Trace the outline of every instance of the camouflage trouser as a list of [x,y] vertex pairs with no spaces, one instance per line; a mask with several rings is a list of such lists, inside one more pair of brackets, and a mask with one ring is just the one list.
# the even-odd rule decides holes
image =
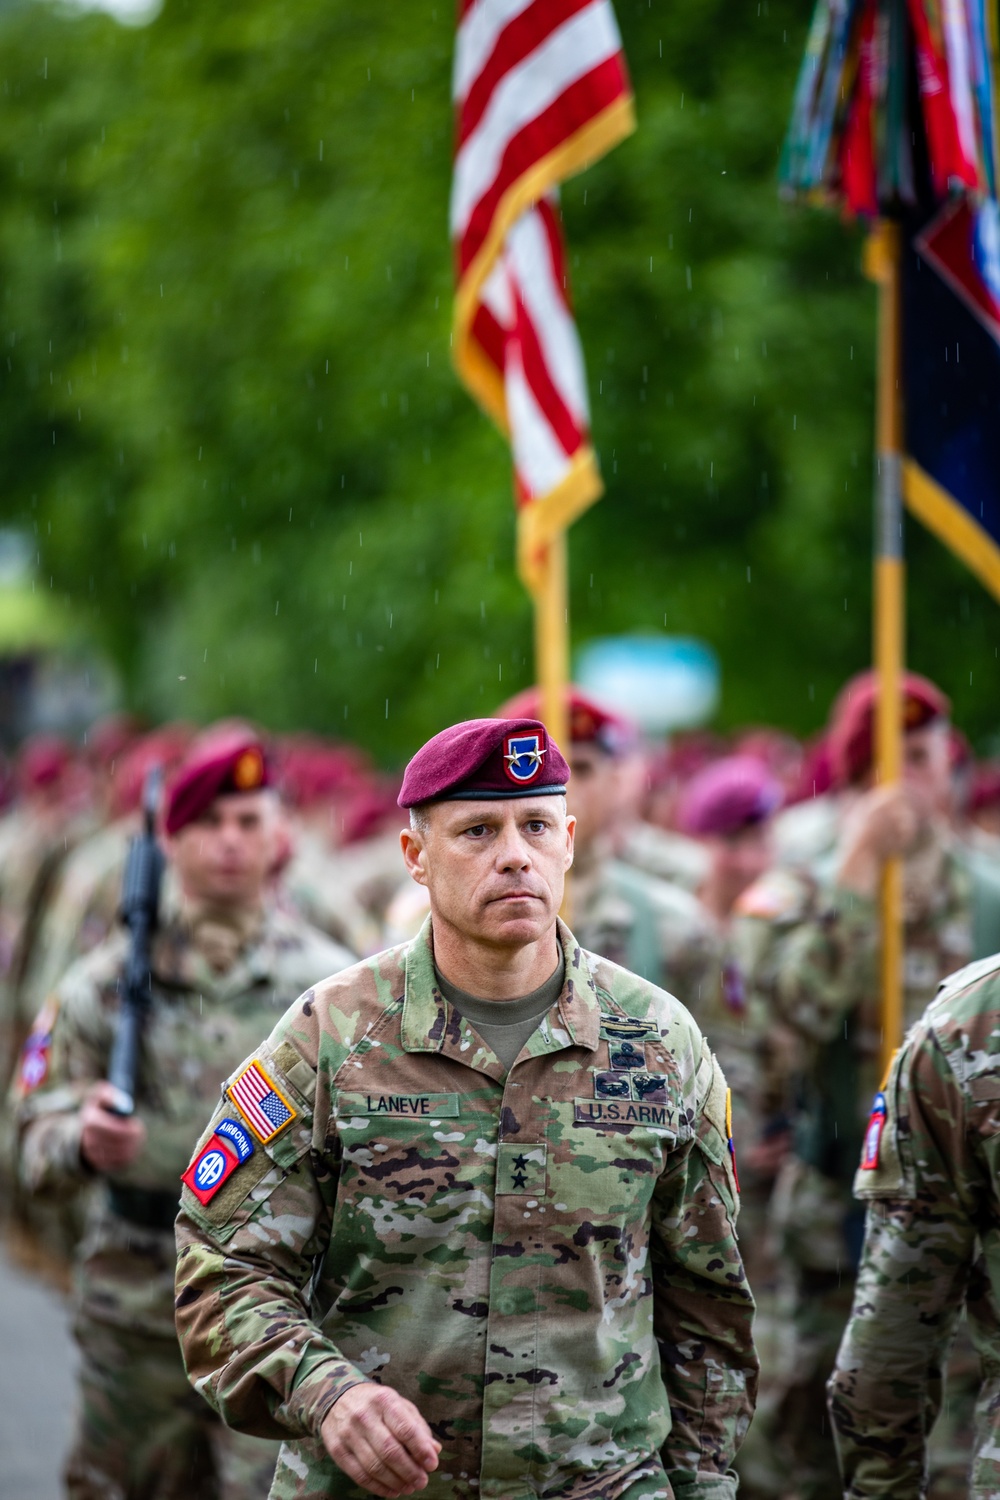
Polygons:
[[66,1466],[66,1491],[71,1500],[267,1500],[279,1445],[228,1431],[187,1382],[178,1345],[172,1340],[82,1318],[74,1328],[81,1355],[79,1406],[74,1442]]

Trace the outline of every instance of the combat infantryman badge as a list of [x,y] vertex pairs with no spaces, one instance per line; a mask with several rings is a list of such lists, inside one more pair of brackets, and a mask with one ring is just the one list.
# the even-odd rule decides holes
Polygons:
[[505,774],[513,781],[522,785],[528,785],[537,779],[543,768],[543,760],[547,750],[542,732],[508,734],[504,741],[503,753]]
[[861,1170],[875,1170],[879,1163],[881,1137],[885,1126],[887,1115],[887,1107],[884,1093],[880,1091],[876,1094],[865,1136],[861,1164]]

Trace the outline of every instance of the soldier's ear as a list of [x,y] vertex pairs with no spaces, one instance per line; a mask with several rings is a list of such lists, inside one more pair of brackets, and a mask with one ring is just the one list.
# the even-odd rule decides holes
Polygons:
[[567,842],[567,857],[565,869],[568,869],[572,866],[574,857],[575,835],[577,820],[574,815],[568,814],[566,820]]
[[400,834],[401,850],[406,868],[412,879],[423,886],[427,884],[424,840],[420,831],[415,829],[403,829]]

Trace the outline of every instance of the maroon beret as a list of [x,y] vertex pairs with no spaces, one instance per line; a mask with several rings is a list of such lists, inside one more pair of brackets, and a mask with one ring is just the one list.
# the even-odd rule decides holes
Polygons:
[[[570,685],[566,700],[570,739],[573,744],[595,744],[609,755],[619,756],[634,748],[638,740],[638,729],[630,720],[585,694],[579,688]],[[542,706],[541,688],[532,686],[515,695],[497,710],[497,718],[539,717]]]
[[474,719],[451,726],[433,737],[412,758],[406,768],[397,804],[406,809],[424,802],[447,800],[493,800],[565,792],[570,773],[568,764],[540,721],[530,718]]
[[165,807],[164,824],[167,835],[173,835],[202,816],[216,797],[222,795],[255,792],[273,784],[271,771],[263,744],[253,729],[228,726],[222,729],[211,730],[196,739],[179,767],[168,789]]
[[[874,726],[878,689],[878,680],[873,672],[864,672],[851,681],[838,697],[829,736],[831,760],[838,785],[846,785],[860,779],[873,764]],[[930,680],[916,674],[905,673],[901,682],[902,728],[904,733],[921,728],[935,721],[947,719],[950,711],[950,701]]]
[[719,759],[694,776],[683,791],[679,811],[679,823],[682,831],[693,836],[732,835],[767,818],[777,810],[783,799],[781,785],[761,760],[745,755],[734,755]]
[[68,771],[72,763],[72,752],[67,742],[59,736],[40,733],[32,737],[22,746],[17,763],[18,781],[23,789],[34,791],[50,787]]

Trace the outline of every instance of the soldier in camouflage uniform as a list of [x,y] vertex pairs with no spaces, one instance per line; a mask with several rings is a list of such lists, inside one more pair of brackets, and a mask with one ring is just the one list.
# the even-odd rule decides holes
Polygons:
[[942,1373],[963,1304],[983,1363],[972,1458],[963,1493],[975,1500],[991,1500],[1000,1493],[1000,1186],[997,1148],[1000,1141],[1000,956],[994,955],[952,976],[908,1037],[872,1110],[854,1190],[867,1207],[866,1232],[853,1309],[828,1390],[845,1495],[920,1500],[928,1493],[928,1434],[942,1402]]
[[[567,702],[571,745],[569,759],[573,775],[568,807],[576,820],[575,856],[570,898],[574,932],[587,948],[668,990],[697,1015],[699,1006],[714,989],[718,967],[718,946],[713,926],[693,892],[621,857],[620,850],[634,824],[633,765],[638,731],[628,720],[572,687]],[[541,710],[538,688],[531,688],[511,699],[498,713],[533,718]],[[648,856],[650,839],[644,841]]]
[[[475,720],[439,734],[410,761],[399,802],[412,810],[412,830],[401,837],[408,870],[431,894],[431,919],[418,937],[307,993],[234,1076],[188,1171],[178,1227],[177,1321],[191,1381],[229,1423],[249,1433],[284,1438],[272,1500],[349,1500],[425,1492],[429,1500],[527,1500],[531,1496],[594,1500],[734,1496],[731,1461],[750,1417],[756,1376],[752,1308],[733,1231],[737,1200],[723,1078],[687,1012],[669,995],[583,950],[556,917],[573,842],[562,794],[569,768],[538,721]],[[226,1142],[233,1128],[253,1136],[254,1153],[239,1161]]]
[[126,1120],[110,1112],[116,1094],[106,1079],[120,1001],[118,989],[129,940],[117,933],[72,967],[43,1008],[23,1052],[16,1092],[20,1179],[29,1191],[58,1198],[95,1184],[88,1230],[77,1257],[76,1335],[81,1351],[81,1401],[76,1439],[66,1468],[70,1500],[244,1500],[267,1494],[277,1449],[226,1433],[187,1387],[173,1324],[174,1223],[182,1173],[204,1114],[217,1096],[220,1080],[308,983],[354,960],[299,920],[274,910],[263,897],[272,861],[276,814],[261,745],[245,731],[206,734],[192,749],[168,795],[165,822],[177,900],[167,897],[154,943],[152,1005],[144,1029],[136,1114]]
[[[748,891],[738,904],[743,917],[737,937],[745,970],[773,1013],[799,1037],[796,1150],[777,1183],[771,1218],[788,1272],[791,1331],[783,1392],[770,1420],[775,1449],[807,1500],[834,1500],[840,1493],[825,1405],[825,1386],[849,1311],[864,1222],[849,1192],[870,1102],[879,1080],[878,880],[884,860],[896,854],[904,858],[904,1011],[910,1024],[920,1016],[943,977],[974,956],[971,875],[947,823],[951,790],[948,703],[933,683],[911,675],[904,682],[904,782],[897,787],[873,788],[871,771],[875,684],[870,677],[855,680],[831,735],[831,749],[848,806],[830,871],[776,870]],[[964,1438],[957,1418],[950,1433],[940,1432],[935,1460],[942,1495],[961,1494]],[[952,1370],[955,1385],[970,1375],[968,1358]]]

